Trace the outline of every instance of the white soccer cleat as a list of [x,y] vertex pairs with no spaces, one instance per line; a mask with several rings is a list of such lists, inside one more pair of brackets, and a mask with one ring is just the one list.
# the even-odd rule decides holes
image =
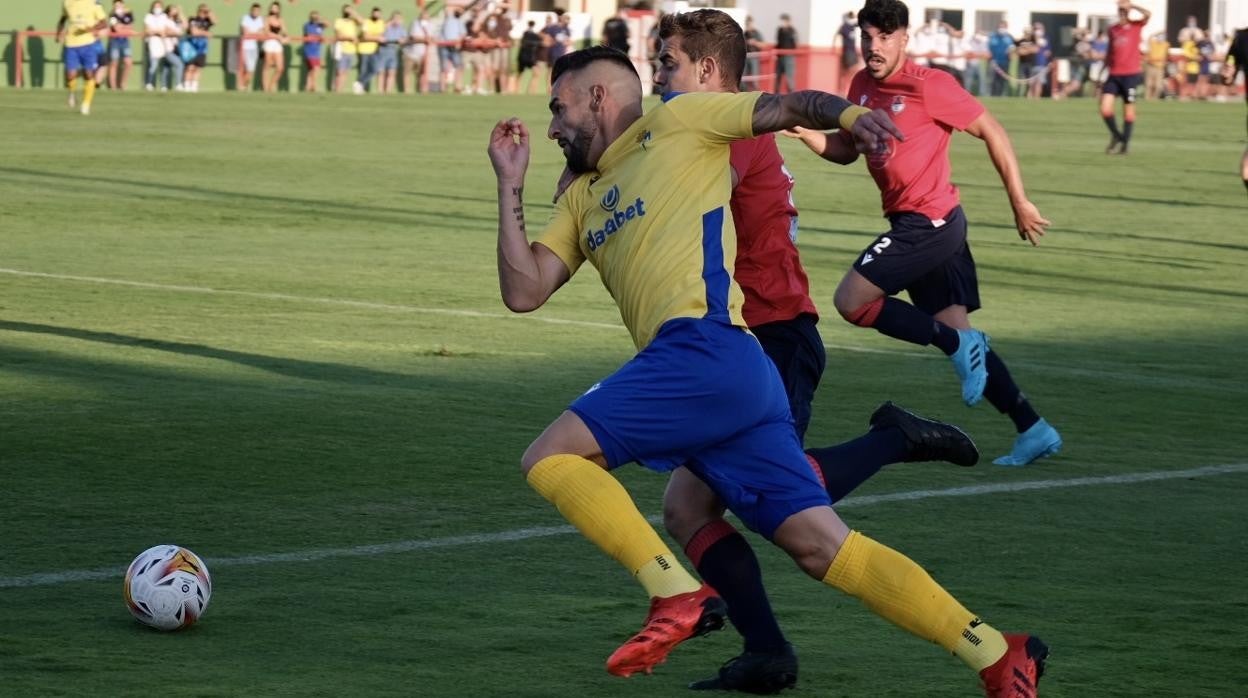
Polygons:
[[90,104],[85,102],[81,106],[80,110],[81,114],[85,116],[90,114]]

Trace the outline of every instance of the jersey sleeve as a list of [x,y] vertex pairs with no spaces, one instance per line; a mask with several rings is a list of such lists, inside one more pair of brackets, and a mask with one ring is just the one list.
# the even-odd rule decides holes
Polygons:
[[707,142],[724,143],[753,137],[753,114],[755,105],[762,92],[744,93],[684,93],[669,99],[665,105],[677,119],[691,131],[696,132]]
[[964,130],[985,111],[984,106],[951,76],[943,71],[932,71],[923,84],[923,99],[927,112],[934,120],[957,130]]
[[549,249],[565,263],[570,275],[574,275],[585,260],[580,244],[580,217],[577,213],[580,202],[584,195],[585,184],[578,180],[560,197],[548,222],[536,241]]

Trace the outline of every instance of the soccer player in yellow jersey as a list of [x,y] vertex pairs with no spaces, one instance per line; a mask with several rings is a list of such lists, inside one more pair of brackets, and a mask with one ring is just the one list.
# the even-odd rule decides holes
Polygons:
[[107,18],[103,9],[93,0],[63,0],[61,16],[59,20],[56,41],[63,44],[63,60],[65,68],[66,84],[69,91],[68,104],[74,109],[79,75],[83,80],[83,96],[80,110],[83,115],[89,114],[96,86],[94,77],[99,65],[99,55],[95,47],[97,39],[96,33],[107,27]]
[[677,95],[643,116],[641,82],[628,57],[611,48],[595,47],[563,56],[553,67],[550,136],[560,144],[569,168],[580,175],[559,201],[549,224],[535,243],[527,241],[522,196],[529,155],[529,131],[519,119],[500,120],[491,134],[489,153],[499,183],[498,267],[502,297],[509,310],[526,313],[543,305],[586,260],[594,265],[616,302],[639,353],[572,403],[526,450],[520,464],[529,483],[588,538],[632,573],[653,600],[646,626],[608,659],[607,671],[622,676],[649,671],[682,641],[723,624],[724,602],[686,572],[608,470],[633,461],[662,472],[684,465],[705,481],[742,522],[788,552],[807,574],[862,600],[873,611],[918,636],[940,644],[980,673],[989,697],[1033,696],[1047,650],[1038,639],[1023,635],[1004,636],[963,607],[911,559],[846,527],[830,506],[828,495],[803,455],[779,376],[741,317],[742,294],[732,278],[736,239],[728,206],[731,190],[728,142],[797,126],[850,129],[863,151],[881,152],[898,133],[885,111],[855,107],[839,97],[809,90],[785,95],[706,93]]

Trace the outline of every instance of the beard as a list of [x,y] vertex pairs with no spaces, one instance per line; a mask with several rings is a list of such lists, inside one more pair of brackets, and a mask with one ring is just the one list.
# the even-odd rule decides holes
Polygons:
[[564,150],[565,159],[568,169],[575,174],[581,174],[592,171],[596,168],[589,163],[589,151],[594,138],[597,133],[597,125],[593,124],[578,128],[572,138],[567,141],[567,146]]

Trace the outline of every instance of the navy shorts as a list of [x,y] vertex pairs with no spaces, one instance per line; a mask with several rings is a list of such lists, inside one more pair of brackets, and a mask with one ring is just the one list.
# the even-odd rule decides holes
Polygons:
[[826,354],[822,339],[817,327],[817,317],[808,313],[804,313],[791,320],[762,324],[751,328],[766,354],[776,366],[788,398],[791,414],[799,441],[803,441],[811,419],[814,395],[826,366]]
[[585,393],[569,407],[592,431],[611,469],[633,461],[663,473],[684,465],[701,478],[745,525],[770,539],[779,525],[792,515],[812,507],[830,504],[829,497],[806,458],[792,424],[787,397],[775,365],[763,352],[757,339],[743,329],[712,320],[683,318],[666,321],[654,340],[625,365]]
[[917,213],[900,213],[889,216],[891,229],[877,238],[856,261],[853,268],[890,296],[905,290],[916,307],[933,315],[952,305],[963,305],[970,312],[981,308],[976,270],[967,239],[967,223],[962,210],[958,205],[944,219],[935,221]]
[[1135,102],[1138,88],[1142,83],[1142,74],[1137,74],[1109,76],[1103,86],[1103,94],[1113,95],[1117,95],[1122,97],[1125,103],[1131,104]]

